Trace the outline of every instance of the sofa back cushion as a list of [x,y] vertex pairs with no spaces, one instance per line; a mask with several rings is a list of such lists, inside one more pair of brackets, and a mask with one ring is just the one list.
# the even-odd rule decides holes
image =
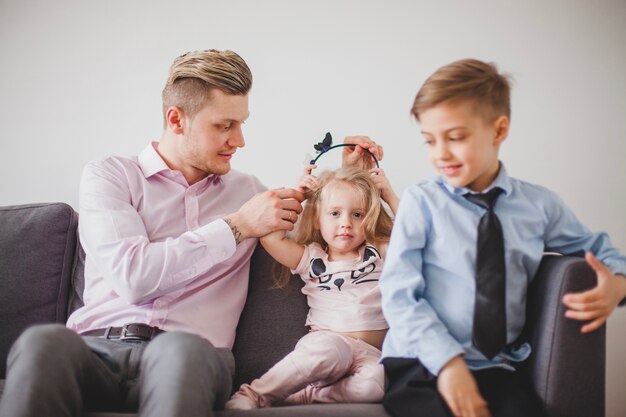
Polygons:
[[279,265],[259,244],[252,257],[247,300],[238,325],[233,352],[235,357],[236,369],[234,388],[236,389],[243,383],[248,383],[260,376],[292,350],[299,339],[307,333],[308,329],[305,324],[308,307],[306,298],[300,291],[303,285],[302,280],[297,276],[292,277],[290,289],[286,290],[274,288],[272,277]]
[[6,368],[6,358],[11,345],[25,328],[33,324],[54,322],[65,323],[67,316],[68,297],[77,244],[77,215],[70,205],[62,203],[49,203],[0,207],[0,306],[2,312],[0,318],[0,379],[5,378]]

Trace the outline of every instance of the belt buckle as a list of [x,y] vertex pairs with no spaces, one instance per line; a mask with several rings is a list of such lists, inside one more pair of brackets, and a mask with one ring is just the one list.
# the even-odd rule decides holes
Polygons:
[[147,341],[151,340],[154,334],[154,328],[150,326],[143,323],[129,323],[123,325],[120,336],[120,341]]

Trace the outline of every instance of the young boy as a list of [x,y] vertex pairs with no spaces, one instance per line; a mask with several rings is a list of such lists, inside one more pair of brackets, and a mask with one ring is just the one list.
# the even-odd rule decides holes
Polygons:
[[499,148],[509,132],[509,81],[492,65],[476,60],[461,60],[440,68],[424,84],[416,96],[412,113],[421,126],[431,161],[442,176],[410,186],[401,199],[380,284],[384,313],[390,326],[383,348],[383,362],[388,383],[384,406],[395,417],[423,414],[433,416],[539,416],[543,414],[541,405],[528,384],[515,370],[516,364],[528,358],[531,352],[529,344],[513,346],[524,326],[527,289],[545,251],[569,254],[585,251],[587,261],[598,275],[598,287],[586,292],[566,295],[567,318],[590,321],[582,327],[582,332],[590,332],[601,326],[626,294],[626,258],[613,248],[606,234],[592,234],[554,193],[544,188],[511,178],[498,158]]

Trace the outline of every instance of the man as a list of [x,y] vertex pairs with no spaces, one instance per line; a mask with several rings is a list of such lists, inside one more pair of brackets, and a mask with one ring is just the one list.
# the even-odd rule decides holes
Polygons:
[[[187,53],[174,61],[163,94],[164,132],[160,141],[152,143],[137,157],[110,157],[87,164],[80,184],[80,238],[86,254],[84,305],[70,316],[66,328],[58,325],[34,326],[23,333],[10,351],[6,384],[0,406],[0,416],[80,416],[84,410],[138,411],[140,416],[210,416],[214,407],[221,407],[230,393],[235,363],[231,352],[236,326],[246,298],[250,259],[258,238],[276,230],[291,230],[301,210],[302,193],[289,189],[266,190],[254,176],[230,170],[230,161],[238,148],[245,146],[241,126],[248,116],[248,94],[253,80],[246,62],[234,52],[210,50]],[[351,143],[358,143],[380,157],[383,152],[367,138],[352,138]],[[353,161],[361,149],[343,158]]]

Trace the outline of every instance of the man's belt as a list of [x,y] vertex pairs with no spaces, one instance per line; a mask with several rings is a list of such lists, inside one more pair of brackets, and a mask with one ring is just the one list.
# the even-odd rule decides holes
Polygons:
[[112,340],[131,341],[150,341],[159,334],[165,332],[157,327],[153,327],[142,323],[129,323],[119,327],[109,327],[101,329],[96,329],[90,330],[80,333],[83,336],[96,336]]

